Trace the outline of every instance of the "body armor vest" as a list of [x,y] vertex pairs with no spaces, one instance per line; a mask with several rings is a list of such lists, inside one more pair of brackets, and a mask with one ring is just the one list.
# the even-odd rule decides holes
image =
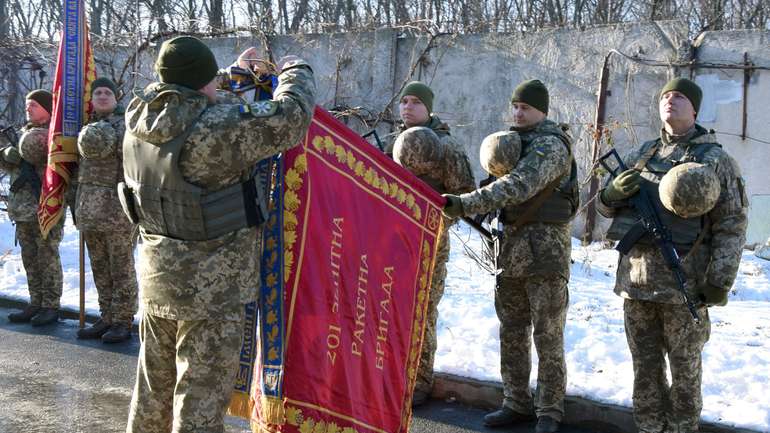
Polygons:
[[[555,190],[542,204],[526,222],[567,223],[575,216],[579,203],[579,192],[577,176],[577,166],[573,156],[570,140],[562,130],[554,126],[553,130],[540,131],[536,130],[520,133],[521,147],[520,161],[531,152],[534,151],[533,141],[537,138],[544,135],[555,135],[565,144],[570,156],[570,171],[563,176]],[[503,213],[503,221],[508,224],[516,223],[517,216],[525,213],[537,196],[525,202],[515,205],[505,207]]]
[[260,225],[266,218],[266,205],[263,192],[257,186],[253,174],[247,181],[235,184],[217,191],[210,191],[187,182],[183,177],[178,165],[181,149],[195,126],[195,122],[181,134],[168,142],[158,146],[127,134],[123,143],[125,183],[121,183],[118,188],[119,197],[124,210],[134,224],[139,224],[146,233],[161,235],[184,240],[197,241],[209,240],[242,228]]
[[[667,210],[661,202],[658,186],[661,178],[676,165],[687,162],[696,162],[701,163],[706,153],[715,147],[722,147],[716,143],[701,143],[689,145],[685,154],[680,160],[664,160],[652,158],[647,162],[641,174],[643,179],[641,187],[646,189],[654,204],[664,226],[668,229],[677,248],[683,250],[689,250],[693,245],[706,225],[706,215],[690,218],[682,218]],[[619,209],[608,230],[607,239],[618,241],[640,220],[633,208],[624,207]],[[659,147],[660,139],[644,143],[641,149],[642,155],[649,151],[652,146]],[[643,244],[651,245],[653,241],[650,236],[646,235],[638,241]]]

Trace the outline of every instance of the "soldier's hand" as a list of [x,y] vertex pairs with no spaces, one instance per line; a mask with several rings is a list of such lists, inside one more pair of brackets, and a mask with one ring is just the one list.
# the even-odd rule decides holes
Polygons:
[[727,302],[728,291],[727,291],[720,287],[715,286],[707,282],[706,286],[700,289],[697,297],[699,301],[707,306],[725,306]]
[[624,200],[634,195],[639,191],[642,180],[640,173],[633,169],[628,169],[616,177],[605,189],[602,194],[602,200],[606,203],[617,201]]
[[447,201],[443,209],[442,213],[446,216],[450,218],[454,218],[458,217],[463,216],[464,212],[461,200],[459,196],[448,194],[443,194]]
[[279,67],[279,71],[283,71],[286,68],[293,65],[295,63],[301,59],[297,56],[293,55],[286,55],[280,59],[278,63]]
[[257,48],[252,46],[248,48],[243,52],[239,56],[237,60],[237,64],[240,68],[245,69],[252,69],[252,66],[257,58],[258,54]]
[[9,146],[2,150],[2,156],[5,161],[10,164],[17,165],[21,163],[22,159],[20,154],[18,150],[15,146]]

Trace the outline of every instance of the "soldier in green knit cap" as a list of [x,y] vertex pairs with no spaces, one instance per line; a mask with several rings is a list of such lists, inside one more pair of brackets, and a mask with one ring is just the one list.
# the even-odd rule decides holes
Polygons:
[[[668,82],[660,92],[659,111],[662,127],[659,137],[644,144],[623,159],[629,169],[607,183],[597,203],[597,210],[612,221],[606,237],[619,241],[639,219],[628,199],[637,194],[642,185],[658,206],[662,222],[669,230],[676,249],[681,258],[690,298],[695,300],[699,322],[694,321],[680,293],[675,275],[668,267],[660,251],[648,236],[643,237],[619,260],[614,293],[624,298],[624,319],[627,340],[632,357],[634,374],[633,397],[634,419],[641,433],[664,432],[692,433],[698,431],[702,406],[701,387],[701,352],[710,335],[709,307],[726,305],[728,293],[736,277],[745,240],[748,200],[738,164],[718,143],[714,131],[708,131],[695,122],[703,94],[697,84],[687,78],[677,78]],[[671,384],[666,378],[670,366]]]
[[[469,161],[464,148],[450,133],[449,126],[432,113],[434,93],[425,83],[414,81],[406,85],[400,95],[399,102],[399,110],[402,121],[393,149],[393,156],[395,161],[409,170],[440,193],[460,194],[474,190],[475,184]],[[445,267],[450,255],[449,229],[456,219],[444,218],[443,230],[437,250],[436,261],[432,278],[423,344],[412,403],[414,407],[423,404],[429,397],[433,387],[433,364],[437,343],[436,328],[439,301],[443,295],[447,271]]]
[[101,317],[96,323],[78,331],[77,336],[82,339],[100,339],[106,343],[117,343],[130,339],[133,318],[137,310],[137,283],[134,256],[135,225],[131,223],[121,209],[117,194],[117,185],[123,178],[123,156],[122,145],[125,128],[124,110],[117,102],[117,85],[107,77],[99,77],[91,85],[93,112],[88,124],[81,129],[78,138],[79,163],[75,215],[76,224],[85,241],[97,292]]
[[[577,209],[577,173],[572,152],[572,143],[564,128],[548,119],[549,95],[544,83],[532,79],[517,86],[511,97],[513,124],[509,132],[518,133],[521,145],[517,161],[495,161],[494,167],[507,166],[513,168],[494,181],[479,189],[463,195],[445,195],[448,201],[443,213],[451,217],[483,214],[502,208],[503,235],[498,262],[503,271],[496,280],[495,305],[500,324],[501,375],[504,387],[504,398],[501,409],[485,415],[484,425],[494,427],[528,421],[537,416],[536,433],[551,433],[557,430],[564,414],[564,400],[566,384],[566,364],[564,356],[564,330],[568,299],[571,241],[569,224]],[[531,340],[533,340],[539,359],[537,386],[533,397],[529,385],[531,366]]]
[[22,311],[9,314],[9,321],[16,323],[30,323],[35,326],[57,323],[59,316],[60,299],[62,294],[62,270],[59,251],[59,245],[62,239],[64,222],[63,218],[51,229],[47,237],[43,238],[38,221],[37,212],[41,190],[41,185],[48,159],[48,137],[53,99],[53,95],[47,90],[38,89],[31,92],[26,96],[26,112],[27,122],[22,129],[18,145],[6,147],[0,157],[0,169],[11,173],[8,214],[16,227],[16,238],[20,246],[23,265],[26,273],[31,303]]
[[[140,227],[139,262],[142,312],[139,330],[141,345],[127,428],[127,433],[183,433],[222,432],[225,414],[236,378],[246,304],[255,301],[259,278],[259,227],[265,216],[253,198],[258,196],[256,182],[252,174],[258,161],[294,146],[306,133],[313,115],[315,87],[313,73],[307,63],[297,58],[285,58],[279,62],[279,84],[272,99],[249,104],[233,94],[218,92],[217,63],[212,51],[199,39],[183,35],[162,43],[154,68],[160,79],[139,92],[127,107],[123,157],[125,183],[117,187],[125,213]],[[238,65],[247,69],[256,50],[252,48],[242,54]]]

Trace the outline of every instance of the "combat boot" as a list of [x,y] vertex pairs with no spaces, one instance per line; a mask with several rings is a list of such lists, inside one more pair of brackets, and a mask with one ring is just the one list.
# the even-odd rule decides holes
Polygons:
[[504,406],[500,409],[485,415],[483,422],[486,427],[497,427],[517,423],[530,421],[534,419],[533,414],[526,414],[517,412],[510,408]]
[[109,330],[111,325],[101,319],[100,319],[92,325],[88,327],[78,330],[77,335],[77,339],[93,339],[100,338]]
[[13,323],[28,323],[40,310],[40,306],[35,306],[29,305],[22,310],[22,311],[11,313],[8,316],[9,321]]
[[59,317],[59,313],[58,309],[54,308],[41,308],[40,310],[30,321],[33,326],[42,326],[58,322]]
[[549,416],[545,415],[539,417],[535,429],[535,433],[555,433],[559,428],[559,421]]
[[113,323],[109,328],[109,329],[101,338],[103,343],[117,343],[125,341],[131,338],[131,323]]

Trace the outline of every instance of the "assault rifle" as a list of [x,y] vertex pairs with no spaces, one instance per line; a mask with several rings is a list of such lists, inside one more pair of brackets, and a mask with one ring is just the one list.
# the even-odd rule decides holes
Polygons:
[[[41,188],[41,182],[33,165],[23,159],[19,165],[19,175],[10,186],[10,192],[16,192],[24,186],[29,183],[38,196]],[[0,134],[2,134],[10,144],[10,146],[18,148],[18,136],[13,126],[9,126],[4,128],[0,129]]]
[[[639,221],[625,234],[615,248],[625,256],[635,244],[645,235],[649,235],[660,251],[669,268],[675,275],[680,293],[682,294],[686,305],[696,323],[700,321],[698,314],[687,290],[687,283],[680,259],[673,242],[671,232],[663,223],[656,206],[647,189],[647,185],[643,183],[640,187],[639,191],[628,199],[632,207],[639,216]],[[599,158],[600,163],[608,172],[613,179],[628,169],[614,148]],[[607,162],[612,157],[614,161]]]
[[372,129],[371,131],[361,136],[365,139],[369,137],[370,136],[374,136],[375,141],[377,146],[381,152],[385,153],[384,147],[380,138],[376,130],[377,129]]

